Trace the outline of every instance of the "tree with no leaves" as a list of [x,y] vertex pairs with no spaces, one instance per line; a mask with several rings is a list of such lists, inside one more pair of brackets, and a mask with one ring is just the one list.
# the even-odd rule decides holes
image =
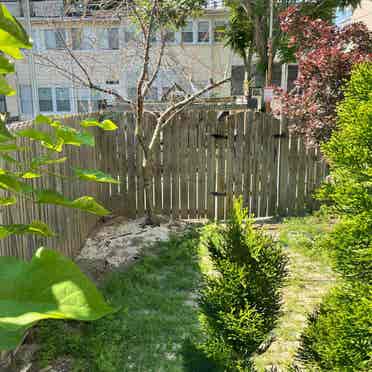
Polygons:
[[[140,71],[137,81],[135,98],[124,97],[117,91],[103,87],[96,83],[91,74],[70,45],[64,41],[64,50],[81,72],[77,74],[57,63],[47,56],[38,56],[40,60],[59,71],[62,75],[78,82],[84,87],[114,96],[119,102],[130,106],[135,118],[135,136],[143,154],[142,173],[144,184],[146,208],[146,224],[153,224],[152,203],[150,190],[152,186],[152,180],[153,172],[152,165],[154,148],[160,137],[161,131],[170,123],[173,118],[187,107],[196,99],[215,88],[220,86],[230,81],[230,76],[217,81],[210,80],[208,84],[201,89],[185,96],[181,99],[169,103],[166,108],[156,112],[148,109],[145,104],[145,99],[154,84],[165,61],[166,36],[168,31],[178,29],[184,25],[187,18],[194,13],[202,10],[205,0],[120,0],[122,1],[101,2],[97,9],[104,12],[110,11],[111,15],[119,20],[124,18],[129,19],[138,29],[138,41],[136,52],[140,62]],[[155,117],[156,123],[149,141],[145,139],[143,130],[146,114]],[[155,45],[152,41],[155,34],[159,35],[159,42]]]

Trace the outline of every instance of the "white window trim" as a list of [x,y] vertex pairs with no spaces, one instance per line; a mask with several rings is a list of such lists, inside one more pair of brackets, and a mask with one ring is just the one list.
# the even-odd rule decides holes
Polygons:
[[179,32],[180,32],[180,43],[186,45],[190,45],[195,44],[196,40],[195,37],[197,33],[196,32],[196,25],[195,27],[196,22],[192,19],[188,19],[187,21],[186,19],[186,23],[192,23],[192,25],[193,41],[191,42],[183,41],[182,38],[183,28],[181,28]]
[[[208,45],[212,43],[212,23],[210,19],[197,19],[194,23],[194,32],[196,36],[194,38],[194,43],[197,44],[204,45]],[[209,40],[206,42],[203,41],[199,42],[199,22],[207,22],[208,24]]]
[[[73,88],[69,86],[64,86],[60,85],[54,86],[43,85],[39,85],[38,88],[51,88],[52,94],[52,103],[53,111],[40,111],[41,114],[46,115],[60,115],[69,114],[74,112],[74,106],[72,98],[73,98],[72,92]],[[70,111],[57,111],[56,89],[56,88],[68,88],[69,90]],[[40,99],[38,93],[38,101],[37,103],[40,107],[39,103]]]

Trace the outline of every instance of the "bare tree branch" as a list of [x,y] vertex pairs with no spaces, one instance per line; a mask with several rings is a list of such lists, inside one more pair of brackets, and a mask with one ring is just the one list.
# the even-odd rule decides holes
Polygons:
[[151,141],[149,145],[150,152],[153,148],[160,133],[160,130],[164,128],[177,114],[181,112],[190,104],[197,98],[209,91],[217,87],[222,85],[231,80],[231,77],[219,81],[215,83],[211,82],[209,85],[179,102],[174,104],[167,109],[158,117],[157,124],[152,137]]
[[161,36],[160,34],[161,41],[161,45],[157,61],[152,77],[150,78],[148,83],[147,85],[147,89],[151,89],[151,87],[153,83],[156,79],[159,73],[159,72],[162,62],[164,56],[165,48],[165,38],[163,30],[161,30]]
[[181,101],[176,103],[168,108],[167,110],[163,112],[160,116],[164,122],[165,123],[161,126],[163,127],[178,113],[191,103],[197,98],[204,94],[205,93],[215,88],[224,84],[229,81],[231,81],[231,77],[229,77],[214,83],[212,82],[204,88],[193,94]]

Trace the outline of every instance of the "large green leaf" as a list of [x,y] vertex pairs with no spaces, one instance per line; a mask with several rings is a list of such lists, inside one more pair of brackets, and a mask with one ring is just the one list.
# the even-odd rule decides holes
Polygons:
[[68,199],[61,194],[55,191],[51,190],[41,190],[36,192],[36,199],[37,203],[44,204],[51,204],[65,206],[65,207],[78,209],[86,212],[101,216],[109,215],[111,213],[101,205],[92,197],[88,196],[84,196],[79,198],[72,201]]
[[107,304],[92,282],[82,273],[76,264],[56,251],[45,248],[40,248],[29,263],[12,257],[0,257],[0,350],[12,350],[21,342],[23,333],[38,321],[46,318],[61,319],[72,319],[86,321],[96,320],[115,311],[112,307]]
[[0,142],[7,142],[11,140],[14,140],[14,136],[10,133],[6,126],[5,122],[4,121],[0,119]]
[[68,158],[67,157],[57,158],[50,158],[47,156],[40,156],[32,159],[31,163],[31,167],[34,168],[35,168],[46,165],[56,164],[65,162]]
[[111,176],[99,170],[93,169],[89,169],[73,168],[75,175],[79,178],[83,180],[92,181],[102,183],[108,183],[119,184],[119,181],[115,179]]
[[30,224],[16,224],[4,225],[0,225],[0,239],[3,239],[11,235],[18,234],[16,235],[25,234],[34,234],[49,237],[54,236],[53,231],[45,223],[38,221],[34,221]]
[[95,141],[94,136],[87,132],[81,132],[76,130],[76,129],[66,126],[65,126],[59,125],[61,126],[58,126],[56,131],[58,138],[59,138],[63,139],[64,143],[76,146],[86,145],[90,146],[94,146],[95,145]]
[[40,141],[41,145],[44,147],[54,151],[61,152],[64,142],[61,138],[55,138],[49,134],[47,133],[34,128],[27,128],[17,132],[18,136],[26,138],[37,141]]
[[40,141],[53,145],[55,144],[55,140],[47,133],[38,130],[33,128],[29,128],[18,131],[16,134],[21,137],[28,138],[33,140]]
[[19,180],[16,176],[6,170],[0,169],[0,189],[8,190],[10,191],[27,193],[32,191],[32,186],[24,182]]
[[24,147],[20,147],[18,146],[14,143],[0,143],[0,152],[11,152],[22,151],[26,148]]
[[114,123],[109,119],[107,119],[102,122],[100,122],[94,119],[86,119],[81,122],[81,126],[86,127],[98,127],[106,131],[113,131],[117,129],[118,128],[116,124]]
[[17,200],[14,196],[9,196],[11,197],[0,197],[0,206],[8,206],[16,204]]
[[37,116],[34,121],[35,124],[38,125],[42,124],[46,124],[50,125],[51,124],[53,120],[49,117],[44,115],[39,114],[41,115],[37,115]]
[[25,179],[29,179],[40,178],[41,176],[41,174],[29,171],[23,173],[22,172],[21,177]]
[[11,87],[5,77],[5,76],[0,74],[0,94],[8,96],[11,96],[15,94],[15,90]]
[[15,71],[14,64],[13,62],[12,62],[7,58],[1,55],[0,56],[0,73],[3,74],[12,73]]
[[109,211],[97,202],[93,197],[88,196],[84,196],[74,200],[71,204],[71,207],[79,209],[93,214],[101,216],[105,216],[110,214],[110,211]]
[[0,50],[16,59],[20,59],[23,57],[20,48],[28,49],[33,48],[29,38],[27,34],[20,23],[15,19],[4,5],[0,3]]

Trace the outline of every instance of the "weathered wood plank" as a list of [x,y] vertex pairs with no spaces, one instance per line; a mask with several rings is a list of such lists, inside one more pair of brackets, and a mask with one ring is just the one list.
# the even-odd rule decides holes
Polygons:
[[210,219],[215,219],[216,215],[215,212],[216,198],[214,194],[216,190],[216,140],[214,135],[216,131],[216,113],[211,111],[207,115],[207,179],[207,217]]

